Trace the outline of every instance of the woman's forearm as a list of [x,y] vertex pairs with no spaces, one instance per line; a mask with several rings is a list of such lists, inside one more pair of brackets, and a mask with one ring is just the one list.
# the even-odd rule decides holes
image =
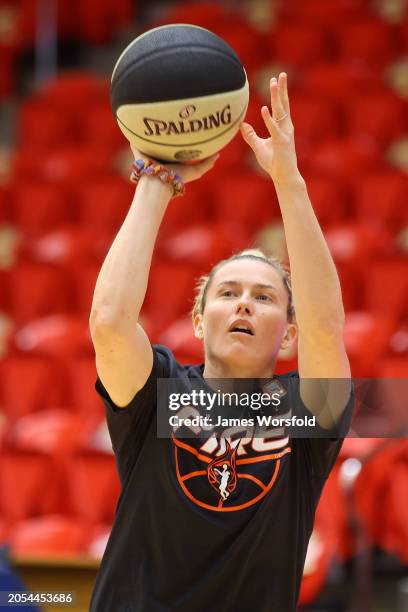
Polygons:
[[145,296],[153,251],[160,224],[172,194],[172,188],[158,180],[142,177],[139,182],[135,195],[127,215],[108,252],[97,279],[93,300],[91,314],[91,327],[97,325],[108,326],[124,324],[136,324]]
[[293,295],[297,321],[304,334],[311,335],[322,333],[336,332],[343,326],[344,316],[339,278],[331,255],[309,198],[305,182],[300,173],[293,173],[293,177],[281,184],[275,183],[276,189],[284,226],[291,271]]

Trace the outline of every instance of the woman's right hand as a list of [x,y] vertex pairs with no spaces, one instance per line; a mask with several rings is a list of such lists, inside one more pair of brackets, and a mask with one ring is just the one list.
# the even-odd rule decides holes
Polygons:
[[[163,164],[168,169],[173,171],[180,176],[185,184],[191,182],[200,178],[211,169],[212,169],[220,155],[216,154],[200,162],[192,164],[172,163],[157,162]],[[146,158],[153,159],[139,151],[132,143],[130,146],[135,159],[139,159]]]

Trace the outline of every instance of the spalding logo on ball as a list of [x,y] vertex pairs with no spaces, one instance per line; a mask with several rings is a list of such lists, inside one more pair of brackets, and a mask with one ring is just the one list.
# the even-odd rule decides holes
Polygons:
[[247,110],[249,91],[246,72],[234,50],[222,39],[204,28],[186,24],[172,24],[153,29],[143,34],[130,43],[120,56],[113,71],[111,82],[111,104],[120,129],[132,144],[146,155],[165,161],[183,161],[204,159],[220,151],[236,134]]

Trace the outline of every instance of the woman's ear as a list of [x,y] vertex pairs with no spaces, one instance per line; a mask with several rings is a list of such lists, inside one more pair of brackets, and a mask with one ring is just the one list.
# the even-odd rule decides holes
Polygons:
[[293,347],[297,339],[297,325],[294,323],[288,323],[286,330],[281,342],[280,346],[280,350],[284,350],[284,351],[288,350]]
[[193,320],[194,333],[195,337],[199,339],[203,339],[204,335],[203,325],[202,316],[201,314],[196,314]]

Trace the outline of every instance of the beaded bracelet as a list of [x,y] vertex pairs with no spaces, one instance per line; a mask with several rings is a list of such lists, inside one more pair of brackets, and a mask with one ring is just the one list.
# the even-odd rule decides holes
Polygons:
[[150,176],[159,178],[163,183],[171,185],[173,189],[173,197],[184,195],[185,191],[185,187],[182,178],[172,170],[169,170],[166,166],[161,164],[156,161],[148,159],[138,159],[133,162],[130,178],[131,181],[137,184],[143,174]]

